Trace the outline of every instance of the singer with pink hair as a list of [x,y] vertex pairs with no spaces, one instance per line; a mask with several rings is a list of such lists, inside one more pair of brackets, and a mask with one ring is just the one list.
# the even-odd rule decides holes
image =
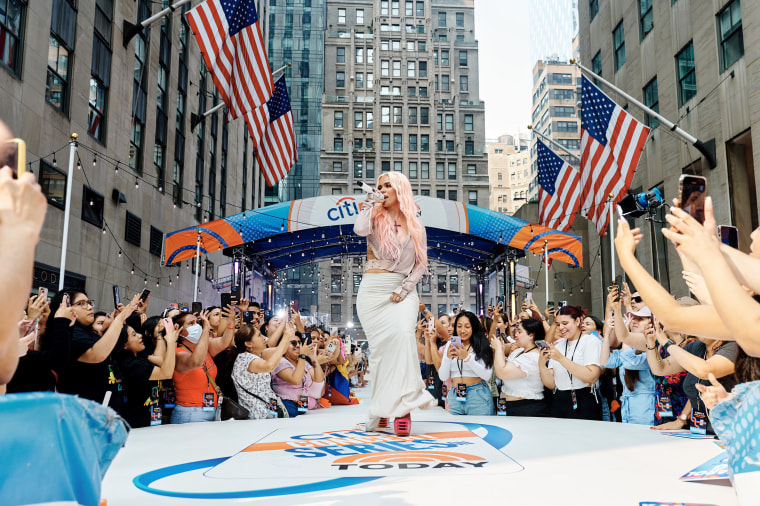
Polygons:
[[368,193],[354,226],[354,233],[367,237],[367,260],[357,299],[357,312],[370,347],[370,369],[372,373],[372,393],[366,430],[373,431],[379,426],[386,426],[390,417],[394,417],[394,429],[397,435],[409,435],[411,430],[410,412],[418,408],[427,409],[437,406],[437,402],[428,392],[421,378],[415,338],[415,329],[419,305],[416,284],[427,270],[427,238],[424,226],[417,216],[418,206],[414,201],[410,182],[401,172],[383,173],[378,179],[377,189]]

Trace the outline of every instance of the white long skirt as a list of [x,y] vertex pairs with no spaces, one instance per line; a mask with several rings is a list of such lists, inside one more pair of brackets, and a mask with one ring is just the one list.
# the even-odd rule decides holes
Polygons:
[[405,276],[401,274],[391,273],[364,273],[357,298],[357,313],[367,338],[370,351],[369,359],[372,395],[369,410],[369,417],[398,417],[403,416],[415,409],[429,409],[437,406],[436,400],[429,394],[421,377],[415,337],[415,329],[418,312],[419,300],[416,290],[410,293],[399,303],[391,302],[390,297],[393,291],[400,286]]

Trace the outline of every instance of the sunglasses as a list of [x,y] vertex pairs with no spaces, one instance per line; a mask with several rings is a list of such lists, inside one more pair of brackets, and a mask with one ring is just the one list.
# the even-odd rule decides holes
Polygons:
[[641,296],[635,296],[631,298],[632,302],[640,303],[644,301],[643,300]]
[[291,340],[290,342],[291,346],[300,346],[300,341],[296,340]]

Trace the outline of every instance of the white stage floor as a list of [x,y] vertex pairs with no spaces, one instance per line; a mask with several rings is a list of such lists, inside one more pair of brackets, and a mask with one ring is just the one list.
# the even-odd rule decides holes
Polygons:
[[133,430],[104,479],[102,496],[110,506],[187,505],[259,503],[285,505],[457,504],[462,506],[500,501],[520,505],[535,504],[632,505],[665,503],[736,506],[735,490],[724,482],[682,482],[678,478],[722,452],[714,441],[668,437],[646,427],[611,423],[511,417],[453,417],[441,409],[414,412],[412,438],[396,438],[389,428],[386,433],[362,433],[369,391],[359,389],[358,395],[366,394],[363,404],[316,410],[294,419],[219,422],[161,426]]

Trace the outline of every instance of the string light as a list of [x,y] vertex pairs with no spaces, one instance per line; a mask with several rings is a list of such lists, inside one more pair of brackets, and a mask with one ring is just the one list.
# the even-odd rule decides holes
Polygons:
[[102,230],[102,232],[105,236],[106,232],[106,227],[104,226]]
[[131,270],[131,274],[133,275],[135,274],[134,265],[133,265]]
[[135,180],[135,188],[138,189],[139,189],[139,181],[137,177]]
[[57,165],[57,161],[54,153],[53,158],[53,165],[56,169],[58,167]]
[[94,168],[96,168],[96,161],[97,161],[96,157],[93,157],[92,166]]
[[[114,170],[115,174],[118,174],[119,168],[119,162],[117,162],[116,166],[115,164],[115,168]],[[94,162],[93,163],[94,165]]]
[[81,162],[79,159],[77,162],[77,169],[80,170],[82,169]]
[[144,284],[147,285],[147,278],[144,278]]
[[122,256],[122,250],[120,249],[118,253],[118,257],[121,258]]

